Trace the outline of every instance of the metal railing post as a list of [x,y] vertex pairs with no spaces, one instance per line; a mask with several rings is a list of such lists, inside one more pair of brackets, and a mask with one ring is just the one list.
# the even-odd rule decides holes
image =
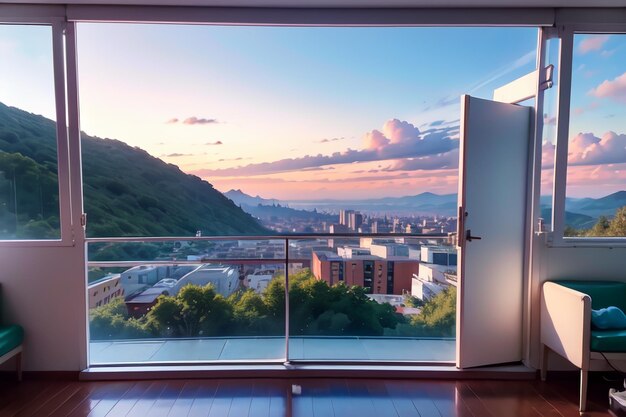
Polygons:
[[289,364],[289,316],[290,313],[289,308],[289,238],[285,238],[285,262],[286,260],[285,269],[285,364]]

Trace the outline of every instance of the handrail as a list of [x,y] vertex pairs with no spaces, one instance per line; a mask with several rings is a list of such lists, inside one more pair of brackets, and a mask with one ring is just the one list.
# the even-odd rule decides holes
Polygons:
[[287,234],[265,235],[236,235],[230,236],[226,235],[218,236],[190,236],[146,237],[129,237],[85,238],[86,243],[107,243],[130,242],[157,242],[180,241],[209,241],[260,240],[296,240],[315,239],[354,238],[376,238],[381,239],[390,238],[446,238],[455,235],[455,233],[417,234],[397,233],[393,234],[373,233],[322,233],[320,234]]

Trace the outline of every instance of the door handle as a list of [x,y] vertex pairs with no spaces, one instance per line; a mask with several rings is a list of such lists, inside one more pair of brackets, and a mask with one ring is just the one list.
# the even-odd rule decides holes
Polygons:
[[473,240],[481,240],[482,238],[478,236],[473,236],[471,235],[471,231],[469,228],[466,232],[465,239],[470,242]]

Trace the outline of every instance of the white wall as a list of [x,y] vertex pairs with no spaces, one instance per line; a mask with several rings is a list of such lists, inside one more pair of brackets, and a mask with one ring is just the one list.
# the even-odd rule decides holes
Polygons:
[[72,247],[0,247],[0,281],[3,291],[4,321],[22,325],[25,330],[24,355],[24,371],[78,371],[86,368],[86,299],[84,249],[81,245]]
[[[626,248],[599,248],[547,247],[541,237],[537,237],[531,285],[529,357],[528,364],[538,369],[540,354],[540,337],[539,333],[541,285],[547,280],[564,279],[597,280],[615,280],[626,281]],[[550,362],[559,365],[563,362],[556,360]]]

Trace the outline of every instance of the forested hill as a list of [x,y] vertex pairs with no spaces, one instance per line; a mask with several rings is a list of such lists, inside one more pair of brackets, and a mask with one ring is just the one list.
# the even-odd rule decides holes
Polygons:
[[[121,236],[193,236],[199,229],[203,235],[254,234],[265,234],[267,230],[218,191],[209,183],[197,177],[182,172],[178,167],[151,156],[144,150],[131,147],[118,140],[96,138],[82,134],[84,194],[85,211],[88,216],[87,234],[92,237]],[[56,169],[56,134],[54,121],[0,103],[0,233],[2,237],[32,238],[58,236],[58,203],[55,190],[57,186]]]

